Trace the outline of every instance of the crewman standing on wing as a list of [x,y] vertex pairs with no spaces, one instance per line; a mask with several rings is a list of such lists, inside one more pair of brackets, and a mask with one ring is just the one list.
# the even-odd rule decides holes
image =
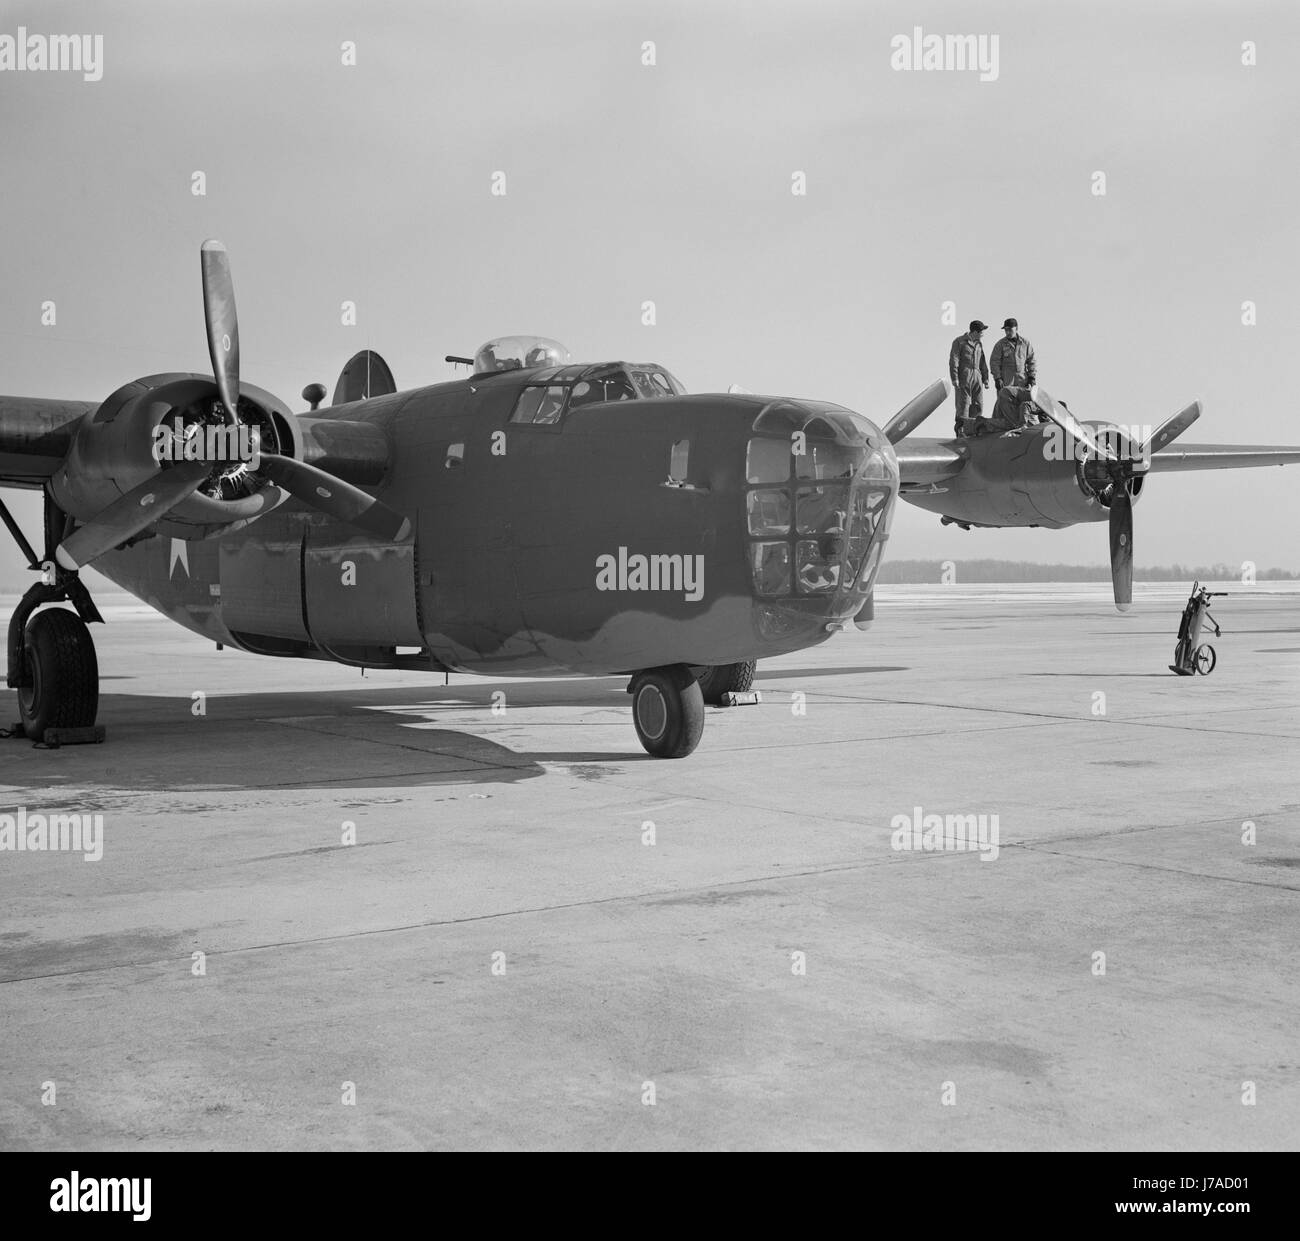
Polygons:
[[981,336],[988,326],[977,319],[970,322],[968,333],[957,337],[952,343],[949,360],[950,378],[954,388],[956,407],[955,432],[959,436],[973,431],[973,420],[982,416],[982,390],[989,387],[989,370],[982,345]]
[[1027,339],[1019,335],[1018,322],[1015,318],[1007,318],[1003,324],[1004,338],[996,343],[991,354],[990,363],[996,389],[1000,391],[1003,386],[1030,388],[1036,384],[1036,361],[1033,347]]

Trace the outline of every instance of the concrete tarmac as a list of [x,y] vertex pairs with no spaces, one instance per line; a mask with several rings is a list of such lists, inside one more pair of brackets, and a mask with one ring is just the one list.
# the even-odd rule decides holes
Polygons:
[[[0,851],[0,1145],[5,1149],[730,1148],[871,1149],[1294,1149],[1300,1136],[1297,937],[1300,891],[1300,593],[1239,586],[1214,609],[1224,631],[1213,676],[1177,679],[1168,669],[1186,588],[1139,587],[1134,612],[1117,616],[1103,584],[1067,587],[881,587],[874,628],[759,667],[760,706],[710,710],[700,750],[683,762],[649,760],[633,734],[624,680],[443,680],[220,652],[144,609],[113,609],[97,631],[107,744],[50,751],[0,741],[0,814],[103,814],[103,855]],[[998,850],[899,850],[894,824],[933,814],[996,817]]]

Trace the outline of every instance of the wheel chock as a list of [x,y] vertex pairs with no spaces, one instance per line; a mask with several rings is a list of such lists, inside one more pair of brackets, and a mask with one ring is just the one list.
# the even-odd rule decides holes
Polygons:
[[761,704],[762,698],[761,691],[747,691],[743,692],[727,691],[721,695],[721,706],[729,707]]
[[103,725],[92,726],[63,728],[53,727],[45,729],[41,742],[44,746],[54,749],[65,745],[98,744],[104,742],[107,732]]

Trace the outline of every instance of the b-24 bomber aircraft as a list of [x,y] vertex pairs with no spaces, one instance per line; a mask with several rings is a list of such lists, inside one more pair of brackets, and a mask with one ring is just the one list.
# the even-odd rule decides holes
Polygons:
[[736,393],[691,395],[658,363],[574,364],[564,347],[544,337],[498,337],[477,351],[469,378],[400,392],[381,357],[363,350],[344,367],[328,410],[320,384],[303,390],[311,410],[296,415],[275,395],[242,381],[233,286],[225,246],[209,240],[200,253],[211,374],[163,373],[131,381],[99,403],[0,396],[0,485],[43,491],[45,553],[39,556],[2,502],[0,515],[39,577],[9,619],[6,683],[17,692],[23,735],[49,743],[98,739],[98,664],[87,624],[102,620],[78,571],[87,564],[174,621],[217,644],[269,656],[321,659],[359,667],[506,675],[628,675],[635,732],[651,756],[688,756],[702,737],[705,702],[750,685],[756,659],[803,650],[873,616],[872,590],[898,495],[964,524],[1055,526],[1109,520],[1118,604],[1131,598],[1131,508],[1147,468],[1210,468],[1300,461],[1300,449],[1192,447],[1156,458],[1199,414],[1199,404],[1174,417],[1135,456],[1101,424],[1084,425],[1039,389],[1036,406],[1078,449],[1067,460],[1051,461],[1046,428],[1008,438],[902,442],[950,393],[943,380],[929,386],[881,429],[863,415],[827,402]]
[[8,624],[7,672],[26,736],[53,744],[94,738],[99,669],[87,624],[101,619],[78,570],[88,564],[172,620],[217,644],[269,656],[325,659],[352,666],[511,675],[628,674],[635,730],[650,755],[680,758],[696,749],[705,719],[700,675],[813,646],[854,621],[870,596],[900,482],[890,440],[867,418],[831,403],[743,395],[690,395],[658,364],[574,364],[562,346],[545,338],[498,338],[478,351],[470,378],[399,392],[380,357],[365,350],[346,366],[327,410],[319,384],[303,390],[312,410],[297,415],[273,394],[242,381],[234,294],[225,246],[209,240],[201,250],[205,322],[213,374],[164,373],[133,380],[99,403],[0,396],[0,485],[44,491],[44,554],[39,556],[5,507],[0,513],[40,578],[27,591]]

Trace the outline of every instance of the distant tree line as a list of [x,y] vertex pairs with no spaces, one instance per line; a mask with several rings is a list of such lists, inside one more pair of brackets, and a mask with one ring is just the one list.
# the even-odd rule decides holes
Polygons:
[[[1035,563],[994,559],[953,559],[956,583],[1072,582],[1081,581],[1110,581],[1110,569],[1107,563],[1083,565]],[[1190,582],[1194,580],[1217,582],[1233,582],[1242,580],[1241,565],[1186,566],[1175,564],[1167,566],[1134,567],[1134,580]],[[923,584],[941,582],[947,560],[894,560],[886,559],[879,570],[877,581],[883,584]],[[1282,569],[1257,569],[1254,575],[1257,581],[1300,581],[1300,572]]]

